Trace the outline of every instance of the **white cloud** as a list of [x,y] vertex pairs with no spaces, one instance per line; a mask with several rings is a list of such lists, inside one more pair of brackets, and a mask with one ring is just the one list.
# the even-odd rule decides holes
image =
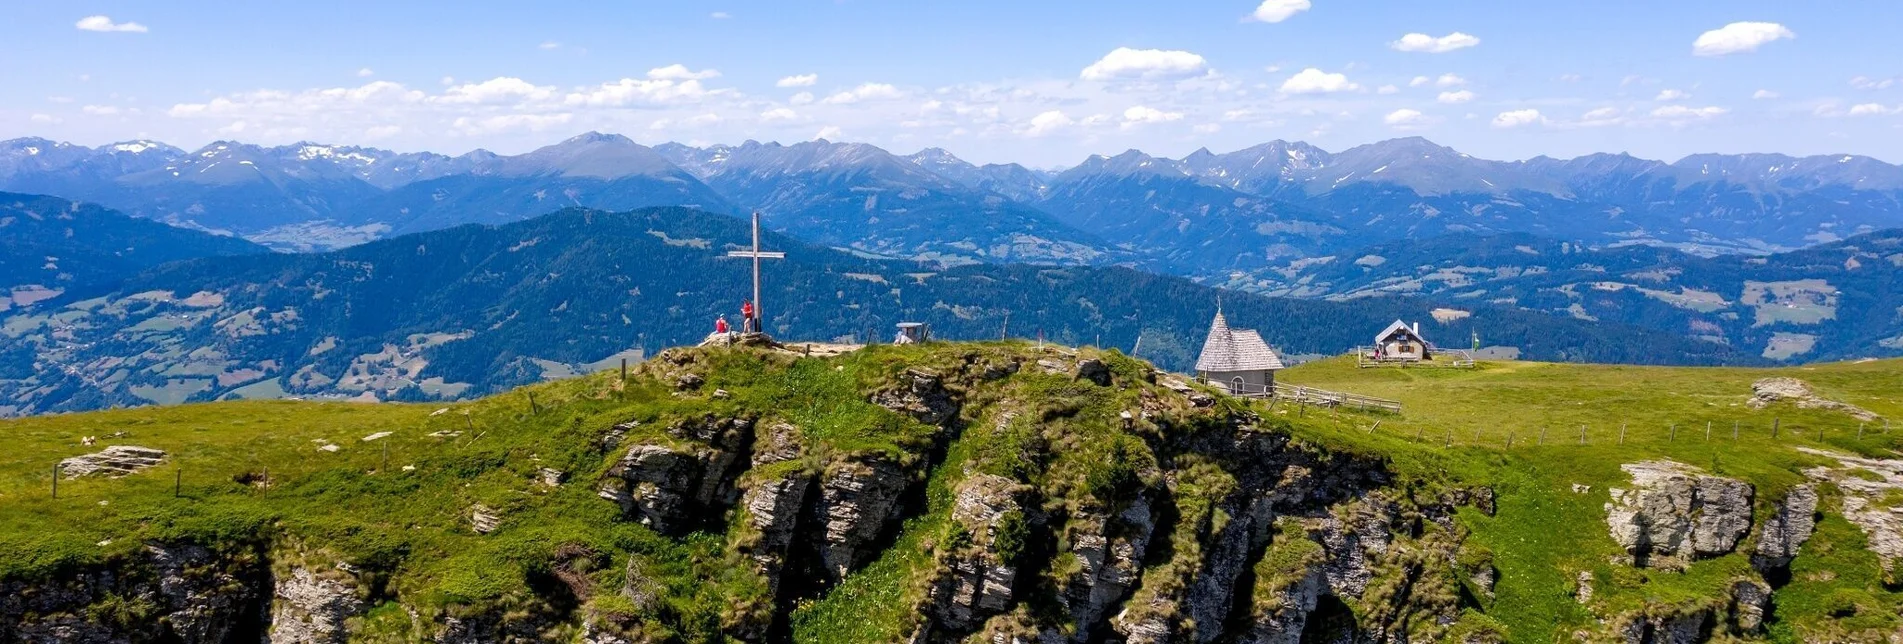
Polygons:
[[854,89],[833,94],[823,101],[828,104],[848,105],[866,101],[899,99],[904,95],[893,85],[881,83],[864,83]]
[[595,88],[568,93],[563,102],[572,106],[605,107],[618,107],[636,105],[654,105],[695,102],[715,93],[704,88],[698,80],[677,81],[669,79],[640,80],[625,78],[615,82],[601,84]]
[[101,116],[109,116],[118,115],[121,109],[115,106],[86,105],[82,107],[82,111],[88,115]]
[[455,83],[454,77],[445,75],[439,81],[441,85],[445,86],[449,86]]
[[386,125],[382,126],[374,126],[366,129],[363,135],[366,140],[377,140],[390,138],[402,132],[404,128],[394,125]]
[[1593,127],[1615,125],[1623,122],[1620,109],[1613,107],[1602,107],[1588,111],[1580,117],[1577,125],[1584,127]]
[[1511,128],[1546,122],[1545,117],[1536,109],[1530,108],[1499,113],[1491,122],[1494,127],[1503,128]]
[[1398,127],[1408,127],[1423,124],[1425,120],[1424,114],[1416,110],[1403,108],[1394,111],[1385,116],[1383,120],[1387,125]]
[[1889,107],[1876,103],[1856,104],[1849,108],[1847,114],[1854,117],[1859,116],[1882,115],[1893,114],[1903,111],[1903,107]]
[[775,82],[776,87],[784,88],[801,87],[809,87],[815,85],[818,79],[817,74],[803,74],[784,77]]
[[40,113],[35,113],[30,116],[30,121],[36,123],[57,124],[63,122],[62,119],[46,114]]
[[691,70],[681,64],[676,63],[665,67],[650,69],[647,73],[648,79],[681,81],[688,80],[702,80],[716,78],[721,75],[719,71],[712,69],[707,69],[697,72]]
[[1851,87],[1861,90],[1878,90],[1887,89],[1894,85],[1897,80],[1893,78],[1877,79],[1868,78],[1863,76],[1858,76],[1850,80]]
[[1676,121],[1705,120],[1727,113],[1729,109],[1713,106],[1695,108],[1679,105],[1668,105],[1652,110],[1651,116],[1658,118]]
[[1775,99],[1780,97],[1780,93],[1770,90],[1760,89],[1753,93],[1751,99],[1758,100]]
[[355,73],[359,77],[369,77],[374,75],[376,73],[371,69],[366,67],[360,69]]
[[800,92],[789,98],[789,103],[793,105],[804,105],[813,103],[816,99],[812,93],[808,92]]
[[1071,117],[1059,110],[1049,110],[1041,113],[1032,118],[1024,132],[1028,136],[1036,137],[1044,136],[1074,125],[1075,121]]
[[1298,13],[1309,10],[1311,6],[1310,0],[1263,0],[1249,17],[1257,21],[1268,23],[1279,23]]
[[1349,81],[1343,73],[1326,73],[1316,68],[1307,68],[1289,78],[1279,87],[1281,92],[1295,94],[1328,93],[1358,90],[1359,85]]
[[1656,96],[1654,100],[1663,102],[1684,100],[1690,98],[1689,94],[1680,90],[1674,89],[1664,89]]
[[1390,84],[1380,86],[1376,91],[1377,94],[1388,95],[1397,93],[1401,90],[1397,86]]
[[546,50],[553,50],[558,49],[563,46],[560,42],[554,41],[546,41],[537,46],[541,49]]
[[1457,104],[1471,101],[1475,97],[1474,93],[1468,90],[1459,90],[1455,91],[1443,92],[1437,96],[1437,102],[1448,104]]
[[1404,52],[1433,53],[1443,53],[1476,46],[1480,43],[1480,38],[1457,31],[1438,38],[1421,33],[1409,33],[1390,43],[1390,48]]
[[76,28],[84,31],[101,32],[119,32],[142,33],[148,32],[148,27],[136,22],[115,22],[106,15],[93,15],[78,20],[75,24]]
[[713,19],[720,20],[731,18],[731,14],[724,11],[717,11],[710,13],[709,17]]
[[1435,81],[1436,86],[1444,88],[1466,85],[1468,81],[1462,77],[1452,73],[1445,73],[1438,77]]
[[1795,38],[1795,34],[1781,24],[1769,22],[1733,22],[1720,28],[1702,33],[1693,43],[1693,54],[1699,56],[1719,56],[1753,51],[1763,45],[1777,40]]
[[547,100],[555,95],[555,87],[538,86],[518,78],[510,77],[498,77],[479,83],[471,83],[451,87],[443,94],[433,99],[438,102],[452,104],[495,104],[511,102]]
[[777,107],[765,111],[760,114],[760,118],[762,122],[775,122],[792,121],[796,120],[800,117],[794,110],[784,107]]
[[1184,115],[1180,112],[1168,112],[1145,106],[1134,106],[1123,111],[1124,127],[1128,128],[1144,124],[1168,122],[1181,120]]
[[553,114],[511,114],[482,117],[458,117],[452,124],[452,128],[466,135],[477,135],[519,131],[539,132],[568,123],[573,118],[571,113],[555,113]]
[[818,131],[812,138],[814,140],[825,139],[834,140],[843,137],[843,130],[837,126],[825,126]]
[[1562,82],[1566,82],[1571,83],[1580,81],[1583,77],[1579,74],[1569,73],[1561,76],[1557,78]]
[[1417,76],[1410,80],[1409,85],[1411,87],[1420,87],[1432,83],[1433,79],[1427,76]]
[[1220,124],[1211,123],[1205,124],[1198,124],[1191,129],[1196,133],[1201,134],[1212,134],[1220,132],[1222,128]]
[[1101,81],[1175,79],[1192,77],[1202,74],[1206,68],[1206,60],[1201,56],[1187,51],[1147,49],[1141,50],[1120,46],[1082,70],[1079,77],[1084,80]]

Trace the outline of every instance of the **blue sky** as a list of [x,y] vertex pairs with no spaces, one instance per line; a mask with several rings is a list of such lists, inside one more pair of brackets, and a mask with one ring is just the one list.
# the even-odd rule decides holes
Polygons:
[[513,154],[589,130],[620,132],[644,143],[833,140],[867,141],[903,154],[934,145],[974,161],[1056,166],[1132,148],[1175,157],[1205,146],[1220,153],[1273,139],[1305,140],[1330,150],[1417,134],[1477,156],[1510,159],[1619,151],[1668,160],[1696,152],[1858,153],[1903,163],[1903,59],[1889,38],[1903,19],[1903,3],[1871,0],[1822,3],[1769,2],[1242,0],[1179,2],[926,2],[782,0],[775,2],[452,3],[12,2],[0,8],[0,137],[41,136],[91,145],[144,137],[192,148],[220,138],[278,145],[301,140],[456,153],[480,147]]

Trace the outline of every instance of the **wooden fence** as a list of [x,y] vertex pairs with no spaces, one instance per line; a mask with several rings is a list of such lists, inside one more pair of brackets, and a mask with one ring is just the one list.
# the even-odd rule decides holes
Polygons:
[[1349,393],[1333,391],[1298,385],[1279,383],[1269,386],[1238,383],[1211,383],[1214,387],[1237,397],[1272,400],[1291,404],[1386,412],[1398,414],[1402,412],[1402,402]]
[[1435,348],[1430,352],[1436,356],[1430,360],[1400,357],[1386,357],[1376,358],[1372,347],[1357,347],[1353,352],[1358,367],[1365,368],[1393,367],[1398,368],[1473,368],[1477,365],[1475,359],[1470,351],[1457,349],[1443,349]]

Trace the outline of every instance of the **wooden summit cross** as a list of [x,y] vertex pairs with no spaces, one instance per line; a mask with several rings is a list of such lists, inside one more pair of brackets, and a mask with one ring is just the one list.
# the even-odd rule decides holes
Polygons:
[[755,332],[764,332],[764,311],[761,301],[761,282],[760,259],[784,259],[785,252],[761,251],[760,246],[760,213],[755,210],[752,214],[752,245],[751,250],[728,251],[726,257],[750,258],[752,262],[753,295],[752,300],[756,323]]

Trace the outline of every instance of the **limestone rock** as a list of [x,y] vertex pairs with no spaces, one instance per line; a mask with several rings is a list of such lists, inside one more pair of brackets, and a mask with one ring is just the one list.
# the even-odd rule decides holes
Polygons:
[[936,628],[956,632],[970,631],[988,618],[1010,609],[1017,574],[1016,553],[1022,549],[1024,510],[1017,499],[1022,487],[1010,479],[988,474],[972,474],[957,489],[951,517],[969,538],[969,543],[941,545],[938,566],[928,587],[925,611],[933,620]]
[[84,476],[122,477],[160,464],[165,456],[164,450],[132,446],[111,446],[99,452],[68,458],[60,461],[60,469],[66,479],[74,479]]
[[1842,491],[1842,515],[1864,532],[1869,549],[1878,555],[1886,572],[1892,571],[1895,560],[1903,557],[1903,510],[1892,509],[1885,501],[1886,497],[1903,490],[1903,459],[1873,459],[1838,452],[1801,448],[1804,452],[1837,460],[1839,467],[1818,466],[1804,471],[1813,480],[1831,482]]
[[1818,499],[1815,487],[1809,484],[1793,486],[1782,501],[1777,504],[1776,509],[1764,522],[1752,559],[1755,567],[1762,571],[1786,568],[1798,554],[1801,546],[1811,535],[1814,530]]
[[909,415],[927,424],[943,426],[956,417],[962,407],[951,391],[947,389],[942,377],[936,372],[912,367],[899,375],[897,385],[874,393],[870,398],[870,402],[902,414]]
[[868,559],[866,548],[898,520],[898,501],[909,482],[909,476],[900,466],[881,454],[837,460],[827,468],[820,485],[817,523],[824,526],[824,535],[818,547],[824,571],[835,583]]
[[499,527],[502,518],[494,510],[484,505],[478,504],[471,507],[470,512],[470,519],[473,530],[480,534],[489,534]]
[[269,640],[270,644],[342,644],[348,640],[348,633],[345,629],[345,620],[362,612],[365,607],[352,585],[343,578],[319,575],[308,568],[299,566],[291,569],[289,574],[278,577],[275,584]]
[[1317,571],[1312,572],[1279,592],[1267,602],[1274,607],[1259,611],[1246,635],[1240,640],[1247,644],[1300,644],[1308,617],[1315,609],[1321,596],[1327,587],[1325,578]]
[[666,432],[675,437],[704,444],[681,447],[644,443],[630,446],[624,455],[604,476],[598,489],[598,496],[617,502],[629,518],[666,534],[680,534],[719,514],[720,510],[737,500],[736,480],[741,456],[751,438],[752,421],[744,418],[722,419],[708,417],[675,423]]
[[1081,642],[1090,640],[1093,630],[1101,621],[1108,610],[1134,590],[1141,578],[1143,564],[1155,525],[1150,502],[1147,495],[1138,497],[1115,516],[1085,513],[1072,519],[1067,540],[1071,545],[1068,555],[1076,559],[1076,571],[1063,582],[1063,594],[1076,630],[1074,640]]
[[1773,590],[1767,585],[1754,579],[1741,579],[1734,582],[1730,589],[1731,603],[1729,613],[1730,622],[1733,629],[1742,633],[1756,632],[1763,624],[1764,618],[1770,607]]
[[768,596],[777,597],[788,552],[795,538],[800,509],[811,486],[811,479],[803,473],[794,473],[779,479],[753,482],[745,491],[742,502],[747,512],[746,518],[750,527],[759,534],[755,541],[740,550],[754,562],[755,570],[768,580]]
[[798,459],[802,452],[802,441],[799,429],[791,424],[780,422],[767,427],[764,434],[756,442],[750,462],[754,467]]
[[1799,379],[1787,377],[1773,377],[1759,380],[1753,383],[1753,395],[1747,402],[1747,406],[1756,409],[1761,409],[1780,401],[1791,401],[1801,409],[1819,409],[1846,413],[1860,420],[1868,422],[1881,420],[1877,414],[1851,404],[1820,398],[1808,384]]
[[1707,611],[1695,610],[1689,612],[1656,614],[1638,613],[1624,617],[1615,628],[1615,632],[1626,644],[1696,644],[1705,641],[1706,624],[1711,618]]
[[1621,466],[1634,481],[1631,489],[1611,488],[1612,501],[1605,506],[1610,533],[1637,565],[1645,567],[1653,556],[1685,558],[1721,555],[1732,551],[1750,528],[1753,487],[1738,480],[1699,474],[1694,468],[1670,461],[1647,461]]
[[1588,604],[1592,601],[1594,594],[1594,590],[1593,585],[1594,577],[1591,571],[1582,570],[1577,573],[1576,578],[1576,586],[1574,596],[1576,603],[1583,605]]
[[551,468],[544,467],[538,469],[537,473],[538,479],[542,484],[551,487],[559,486],[566,479],[566,473],[562,471]]

